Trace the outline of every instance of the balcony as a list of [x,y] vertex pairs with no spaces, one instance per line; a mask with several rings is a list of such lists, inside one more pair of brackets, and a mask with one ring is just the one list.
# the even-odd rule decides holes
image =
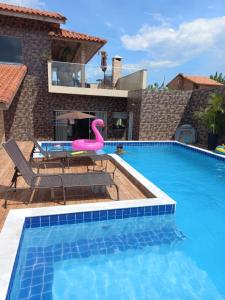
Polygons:
[[118,68],[107,66],[107,71],[104,73],[100,67],[87,64],[67,63],[55,61],[48,62],[48,80],[49,92],[53,93],[74,94],[94,96],[122,97],[127,98],[128,96],[128,91],[132,90],[145,89],[147,86],[147,70],[137,70],[133,68]]

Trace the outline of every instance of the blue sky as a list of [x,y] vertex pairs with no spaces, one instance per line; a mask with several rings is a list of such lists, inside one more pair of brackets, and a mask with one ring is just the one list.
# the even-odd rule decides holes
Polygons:
[[[167,83],[172,78],[178,73],[192,74],[199,75],[209,75],[217,71],[225,73],[225,0],[160,0],[156,1],[142,0],[135,1],[119,0],[64,0],[10,0],[5,2],[40,8],[60,12],[68,18],[65,28],[72,30],[81,32],[106,38],[108,42],[104,49],[108,52],[109,63],[113,55],[119,55],[123,57],[124,66],[138,68],[148,68],[149,72],[149,82],[163,82],[164,78]],[[99,64],[99,58],[97,57],[91,62],[94,64]]]

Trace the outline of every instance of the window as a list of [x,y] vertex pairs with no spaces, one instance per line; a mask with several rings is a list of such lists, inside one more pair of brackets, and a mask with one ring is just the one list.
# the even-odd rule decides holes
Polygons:
[[122,130],[126,129],[127,125],[127,113],[125,112],[114,112],[113,115],[113,129],[116,130]]
[[17,63],[21,63],[22,61],[22,46],[21,41],[19,38],[5,37],[0,37],[0,62],[6,62],[11,63],[9,62]]

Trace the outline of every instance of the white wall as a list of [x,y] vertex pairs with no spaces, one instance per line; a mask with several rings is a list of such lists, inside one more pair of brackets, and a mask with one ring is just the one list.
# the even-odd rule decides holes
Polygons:
[[145,69],[143,69],[123,77],[119,78],[116,84],[116,89],[121,90],[125,90],[129,91],[134,90],[146,89],[147,87],[147,70]]

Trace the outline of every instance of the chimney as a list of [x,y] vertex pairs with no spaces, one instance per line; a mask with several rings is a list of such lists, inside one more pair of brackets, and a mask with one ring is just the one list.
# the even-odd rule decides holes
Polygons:
[[122,73],[122,57],[118,56],[114,56],[112,60],[112,85],[114,88],[116,84],[118,79],[121,77]]

